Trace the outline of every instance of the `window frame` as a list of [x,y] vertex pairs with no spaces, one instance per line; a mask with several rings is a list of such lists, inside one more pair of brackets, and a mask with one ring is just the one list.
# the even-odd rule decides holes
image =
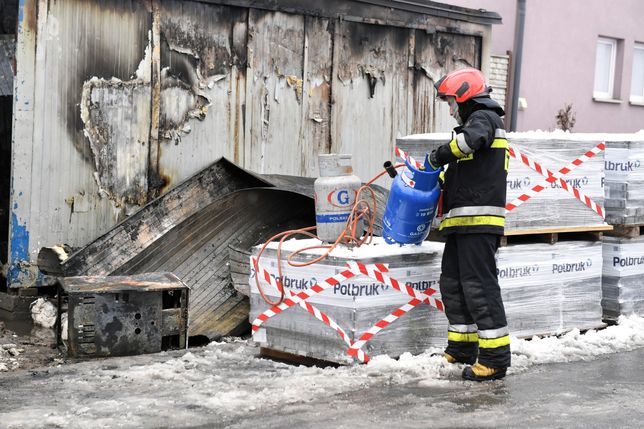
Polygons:
[[635,80],[635,56],[637,51],[641,51],[644,57],[644,43],[639,42],[635,42],[633,52],[633,57],[631,75],[631,89],[629,92],[629,102],[639,104],[644,104],[644,76],[640,77],[643,80],[642,85],[643,89],[641,94],[635,95],[632,93],[634,80]]
[[598,37],[596,44],[595,57],[595,79],[597,76],[597,49],[600,44],[606,44],[611,46],[611,52],[609,66],[609,70],[608,91],[606,92],[597,90],[595,80],[593,85],[593,98],[601,100],[610,100],[614,99],[615,89],[615,78],[617,57],[618,41],[617,39],[605,37]]

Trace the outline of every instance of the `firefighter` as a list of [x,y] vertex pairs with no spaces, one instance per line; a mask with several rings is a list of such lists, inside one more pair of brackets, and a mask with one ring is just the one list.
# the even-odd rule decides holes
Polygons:
[[435,169],[448,164],[444,175],[442,208],[443,216],[439,229],[446,237],[440,281],[440,289],[448,322],[448,345],[444,354],[448,362],[468,364],[461,375],[466,380],[481,381],[504,378],[511,361],[509,332],[497,277],[495,255],[504,231],[506,192],[506,181],[509,155],[502,117],[505,111],[489,95],[491,88],[486,86],[483,74],[475,68],[466,68],[449,73],[434,84],[438,97],[449,104],[450,113],[458,122],[451,141],[440,146],[430,154],[430,163]]

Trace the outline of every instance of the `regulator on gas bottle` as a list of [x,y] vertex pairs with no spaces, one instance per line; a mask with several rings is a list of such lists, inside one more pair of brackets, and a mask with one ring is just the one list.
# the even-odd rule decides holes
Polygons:
[[417,169],[408,158],[401,173],[395,176],[389,195],[383,218],[383,229],[382,234],[385,241],[391,244],[395,243],[402,244],[420,244],[428,235],[435,215],[440,194],[440,187],[438,183],[439,175],[442,169],[435,170],[431,167],[427,154],[425,158],[424,165]]
[[[318,158],[319,166],[319,176],[314,183],[317,235],[324,242],[335,242],[344,231],[356,198],[357,192],[361,186],[361,180],[353,174],[350,154],[320,154]],[[362,221],[358,221],[356,231],[363,232]]]

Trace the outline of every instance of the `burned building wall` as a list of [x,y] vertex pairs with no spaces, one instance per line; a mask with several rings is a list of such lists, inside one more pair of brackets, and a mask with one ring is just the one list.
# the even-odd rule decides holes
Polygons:
[[317,154],[337,152],[353,153],[355,170],[365,181],[378,172],[384,160],[392,158],[395,137],[413,132],[446,130],[448,114],[437,105],[431,84],[441,73],[462,65],[479,66],[490,26],[415,13],[400,13],[378,6],[355,6],[359,3],[331,1],[328,6],[346,14],[341,17],[323,10],[308,13],[305,9],[271,7],[281,2],[244,3],[159,0],[63,1],[25,0],[18,24],[18,83],[14,119],[16,145],[12,151],[12,171],[9,281],[14,287],[40,284],[43,280],[31,264],[40,247],[62,243],[78,248],[107,231],[121,219],[222,156],[254,172],[317,176]]
[[[0,34],[0,265],[4,265],[7,261],[10,196],[10,183],[11,179],[10,170],[12,130],[13,90],[13,62],[15,47],[15,36],[11,34]],[[3,24],[2,31],[8,31],[6,24]],[[6,21],[5,16],[1,14],[2,22]]]
[[[106,2],[72,0],[60,2],[25,0],[21,5],[16,52],[17,80],[14,97],[14,143],[11,161],[12,180],[9,249],[10,264],[7,273],[8,280],[12,286],[38,284],[43,279],[32,264],[39,247],[62,242],[77,247],[105,232],[127,214],[119,190],[125,188],[130,192],[131,181],[127,178],[129,165],[140,160],[102,164],[123,145],[138,144],[133,138],[126,142],[112,136],[109,131],[121,130],[132,107],[126,107],[129,101],[120,97],[94,98],[94,109],[102,108],[114,115],[104,124],[111,124],[112,129],[99,132],[106,140],[103,145],[92,144],[92,133],[86,130],[81,112],[85,83],[93,79],[112,81],[127,81],[133,78],[149,44],[150,15],[143,3],[135,0],[113,0]],[[104,183],[107,176],[124,178],[120,185]],[[149,130],[149,124],[139,123],[138,127]],[[149,98],[142,106],[149,110]],[[138,139],[147,144],[147,136]]]

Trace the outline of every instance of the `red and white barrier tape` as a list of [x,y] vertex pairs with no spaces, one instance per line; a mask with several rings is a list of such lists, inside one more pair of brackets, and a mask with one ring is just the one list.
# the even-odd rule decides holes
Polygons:
[[[350,347],[352,347],[354,343],[344,330],[332,319],[325,313],[306,301],[301,301],[297,304],[318,319],[328,326],[335,330],[346,344]],[[263,269],[260,270],[256,257],[251,257],[256,274],[262,272],[263,278],[279,292],[280,288],[277,283],[276,279],[267,271]],[[284,288],[285,292],[290,299],[296,295],[290,289]],[[257,330],[254,323],[253,325],[253,331]],[[366,360],[370,359],[365,355]]]
[[359,270],[362,274],[374,279],[399,291],[408,295],[414,299],[422,302],[426,302],[439,310],[443,311],[442,302],[431,297],[436,291],[435,289],[429,288],[423,293],[427,296],[422,296],[422,294],[418,294],[412,287],[406,285],[402,286],[399,281],[380,271],[369,272],[365,269],[365,265],[353,261],[349,261],[348,264],[351,270]]
[[[414,289],[406,285],[403,287],[399,281],[385,274],[389,270],[385,264],[362,264],[351,260],[347,265],[349,269],[344,271],[316,284],[306,291],[300,292],[296,294],[287,289],[288,297],[280,305],[274,306],[258,316],[252,323],[253,332],[257,331],[265,321],[294,305],[300,305],[316,318],[335,330],[349,347],[348,354],[361,362],[365,363],[369,361],[369,357],[361,348],[376,334],[416,306],[421,303],[429,304],[441,311],[445,311],[442,301],[431,296],[436,293],[435,289],[429,288],[419,295]],[[323,312],[304,301],[328,288],[352,277],[361,275],[374,279],[399,291],[413,297],[413,299],[378,322],[360,337],[358,341],[354,343],[340,326]],[[257,275],[266,282],[278,290],[278,284],[274,277],[266,270],[260,267],[255,257],[251,259]]]
[[352,345],[349,348],[348,354],[356,357],[360,359],[359,354],[363,345],[379,332],[422,302],[432,305],[430,299],[434,302],[433,306],[442,311],[444,311],[443,301],[433,298],[428,297],[437,292],[429,287],[424,293],[428,296],[423,299],[414,298],[399,308],[383,319],[378,322],[368,330]]
[[605,217],[605,215],[602,207],[596,203],[589,197],[574,187],[569,185],[561,177],[557,178],[557,176],[549,170],[538,163],[530,159],[515,148],[510,147],[509,150],[510,155],[519,160],[524,164],[536,171],[546,178],[554,177],[554,181],[553,183],[558,182],[564,190],[574,196],[578,200],[584,204],[603,218]]
[[404,160],[409,160],[411,164],[415,166],[419,170],[422,166],[422,164],[420,163],[415,159],[404,152],[403,150],[396,146],[395,149],[395,155]]
[[359,357],[359,353],[366,342],[383,329],[408,312],[420,303],[425,303],[434,307],[440,311],[444,311],[444,306],[441,300],[430,296],[438,292],[432,288],[428,288],[421,294],[417,294],[414,289],[406,285],[403,288],[397,280],[385,274],[380,273],[376,273],[376,277],[372,277],[380,282],[390,286],[399,291],[413,297],[410,301],[394,311],[389,315],[379,321],[362,335],[349,349],[349,355]]
[[[326,279],[326,280],[317,283],[307,290],[291,295],[291,297],[284,299],[282,303],[272,307],[261,314],[252,322],[252,330],[257,331],[264,322],[270,318],[295,305],[333,286],[341,284],[341,282],[346,280],[355,276],[357,274],[347,269]],[[256,267],[256,275],[260,275],[261,272],[263,280],[269,284],[272,277],[269,272],[262,268],[261,270]]]
[[[544,183],[553,183],[573,170],[605,149],[605,144],[602,142],[578,158],[572,161],[567,165],[560,169],[556,175],[550,176],[545,179]],[[511,202],[506,204],[506,210],[510,211],[516,208],[546,188],[542,184],[538,184],[534,186],[527,192],[519,196]]]

